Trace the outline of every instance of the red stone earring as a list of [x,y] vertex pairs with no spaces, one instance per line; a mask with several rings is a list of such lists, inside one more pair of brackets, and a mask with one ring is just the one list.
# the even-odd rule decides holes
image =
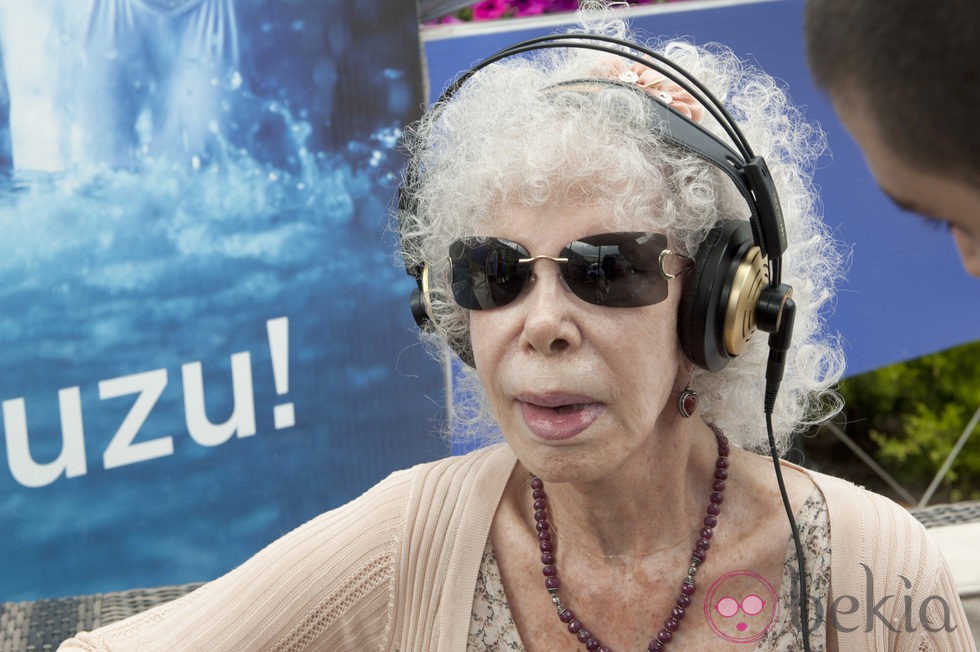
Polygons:
[[681,416],[685,418],[691,418],[697,409],[698,399],[698,393],[688,385],[678,396],[677,405],[677,409]]

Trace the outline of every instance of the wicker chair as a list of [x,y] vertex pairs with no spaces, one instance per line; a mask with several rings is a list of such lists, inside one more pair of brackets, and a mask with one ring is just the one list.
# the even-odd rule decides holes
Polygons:
[[124,591],[54,599],[43,599],[27,602],[14,602],[0,603],[0,652],[38,652],[55,650],[59,644],[79,631],[93,629],[143,611],[157,605],[177,598],[197,588],[201,583],[146,589],[135,589]]
[[[202,583],[196,583],[148,589],[134,589],[125,591],[55,599],[43,599],[30,602],[16,602],[0,603],[0,652],[41,652],[56,649],[60,642],[83,630],[90,630],[146,610],[154,606],[177,598],[199,587]],[[980,521],[980,502],[966,502],[912,509],[911,513],[927,528],[932,528]],[[964,602],[976,637],[980,626],[980,595],[964,595]]]

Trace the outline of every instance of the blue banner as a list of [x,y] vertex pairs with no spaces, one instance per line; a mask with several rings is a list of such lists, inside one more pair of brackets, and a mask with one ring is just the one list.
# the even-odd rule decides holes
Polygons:
[[412,282],[396,264],[386,222],[402,161],[395,147],[402,125],[416,116],[423,102],[417,20],[413,3],[255,0],[1,0],[0,13],[0,394],[4,445],[0,451],[0,602],[209,580],[216,577],[305,520],[354,497],[392,470],[446,454],[438,434],[441,373],[418,344],[407,301]]

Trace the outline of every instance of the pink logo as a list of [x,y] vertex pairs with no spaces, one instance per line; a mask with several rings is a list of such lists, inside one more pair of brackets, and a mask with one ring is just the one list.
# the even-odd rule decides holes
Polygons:
[[739,570],[726,573],[710,586],[704,600],[704,612],[708,624],[719,637],[734,643],[753,643],[759,641],[774,625],[778,616],[778,596],[771,584],[758,574],[748,571]]

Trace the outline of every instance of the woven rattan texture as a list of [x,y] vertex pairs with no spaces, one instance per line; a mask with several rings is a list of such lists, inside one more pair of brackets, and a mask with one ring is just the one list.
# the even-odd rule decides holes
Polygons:
[[909,511],[927,528],[967,523],[980,522],[980,501],[972,501],[937,505],[921,508],[916,508]]
[[141,612],[160,604],[176,599],[201,585],[201,583],[162,587],[153,589],[136,589],[125,591],[66,598],[44,599],[31,602],[14,602],[0,603],[0,652],[39,652],[56,649],[59,644],[79,631],[90,630]]

